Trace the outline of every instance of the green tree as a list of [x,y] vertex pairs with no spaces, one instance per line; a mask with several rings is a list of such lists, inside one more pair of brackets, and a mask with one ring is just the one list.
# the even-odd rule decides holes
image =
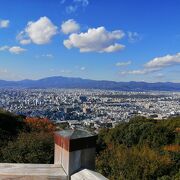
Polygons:
[[53,163],[54,147],[53,137],[52,133],[44,133],[40,132],[42,133],[23,133],[19,134],[18,139],[14,141],[10,141],[7,146],[6,146],[1,150],[3,159],[3,162],[12,163]]
[[112,180],[135,180],[133,179],[140,180],[144,180],[157,179],[157,177],[160,177],[168,173],[172,165],[171,158],[167,155],[162,155],[158,152],[153,150],[146,146],[140,147],[142,148],[137,147],[129,148],[123,145],[119,146],[110,146],[99,155],[96,162],[97,168],[98,171],[103,174],[107,177]]

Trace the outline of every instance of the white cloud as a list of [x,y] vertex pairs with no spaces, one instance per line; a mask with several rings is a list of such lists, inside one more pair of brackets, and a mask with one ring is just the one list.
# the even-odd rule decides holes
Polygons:
[[51,54],[43,54],[42,57],[50,58],[51,59],[55,57]]
[[14,54],[18,54],[22,53],[26,51],[27,50],[18,46],[14,46],[9,48],[9,52]]
[[20,44],[25,45],[32,43],[31,42],[31,40],[29,39],[22,39],[21,41],[20,39]]
[[26,51],[26,49],[24,49],[18,46],[8,47],[10,46],[2,46],[1,48],[0,46],[0,51],[9,51],[9,52],[14,54],[18,54],[22,53]]
[[21,31],[16,37],[16,39],[21,43],[19,44],[26,45],[31,43],[31,40],[28,35],[25,31]]
[[180,64],[180,53],[178,53],[174,55],[168,55],[160,57],[157,57],[151,60],[145,64],[143,69],[138,70],[126,71],[120,73],[122,74],[133,74],[137,75],[148,74],[154,72],[159,71],[167,67],[169,67]]
[[84,7],[88,6],[89,5],[89,1],[87,0],[74,0],[75,3],[79,3]]
[[120,74],[125,75],[131,74],[132,75],[143,75],[158,71],[161,70],[159,68],[155,68],[153,69],[144,69],[136,70],[124,71],[120,72]]
[[32,42],[39,45],[44,44],[46,44],[50,42],[52,37],[57,34],[57,27],[53,24],[49,18],[45,17],[41,17],[40,19],[34,22],[32,21],[28,22],[27,26],[24,31],[22,31],[18,34],[17,38],[20,42],[22,44],[28,44]]
[[55,57],[51,54],[45,54],[44,57],[51,58]]
[[133,62],[129,61],[125,61],[127,62],[118,62],[117,61],[116,66],[127,66],[131,64]]
[[77,66],[79,65],[75,66],[75,68],[79,71],[85,71],[86,69],[86,67],[82,66]]
[[162,79],[166,76],[164,74],[160,73],[156,74],[155,77],[159,79]]
[[172,66],[178,64],[180,64],[180,53],[178,53],[174,55],[168,55],[160,57],[157,57],[145,64],[145,68],[163,68],[168,66]]
[[69,14],[76,12],[76,10],[79,8],[77,6],[73,6],[71,5],[66,7],[66,12]]
[[[79,8],[84,8],[88,6],[89,4],[89,0],[73,0],[71,4],[66,7],[66,13],[71,14],[71,13],[75,13]],[[62,0],[61,3],[62,4],[63,4],[67,1],[66,0]]]
[[62,23],[61,27],[61,31],[65,34],[68,34],[78,32],[80,30],[80,26],[79,25],[75,20],[71,19],[68,20]]
[[106,48],[102,51],[100,52],[105,52],[109,53],[118,51],[124,49],[125,46],[117,43],[113,44],[115,45],[110,45],[110,46]]
[[121,50],[126,46],[116,43],[116,41],[122,39],[124,36],[125,35],[123,31],[119,30],[114,31],[110,32],[108,31],[103,27],[99,27],[97,28],[90,28],[87,32],[83,33],[74,33],[69,36],[69,39],[65,40],[63,42],[66,48],[70,49],[74,47],[75,48],[79,48],[80,50],[80,52],[113,52]]
[[5,28],[9,27],[10,21],[8,20],[0,20],[0,28]]
[[37,55],[34,57],[38,59],[42,57],[43,57],[51,59],[55,57],[51,54],[43,54],[41,55]]
[[0,47],[0,51],[5,51],[9,49],[9,47],[5,45],[5,46]]
[[134,43],[141,40],[142,38],[142,37],[139,33],[135,32],[127,32],[129,42]]

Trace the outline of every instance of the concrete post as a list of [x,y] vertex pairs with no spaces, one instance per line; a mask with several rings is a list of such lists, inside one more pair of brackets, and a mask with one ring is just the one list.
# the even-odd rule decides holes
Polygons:
[[55,156],[54,163],[57,164],[61,164],[66,173],[69,177],[73,174],[77,172],[82,169],[87,169],[94,170],[95,166],[95,152],[96,142],[97,136],[87,131],[83,130],[63,130],[65,131],[60,131],[55,133]]

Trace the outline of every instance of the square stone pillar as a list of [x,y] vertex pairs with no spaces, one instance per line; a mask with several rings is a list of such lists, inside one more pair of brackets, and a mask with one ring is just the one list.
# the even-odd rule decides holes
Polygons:
[[55,156],[54,163],[57,164],[61,164],[66,173],[69,177],[73,174],[82,169],[87,169],[94,170],[95,166],[95,156],[96,150],[95,152],[96,142],[97,136],[87,131],[83,130],[63,130],[65,131],[60,131],[55,133]]

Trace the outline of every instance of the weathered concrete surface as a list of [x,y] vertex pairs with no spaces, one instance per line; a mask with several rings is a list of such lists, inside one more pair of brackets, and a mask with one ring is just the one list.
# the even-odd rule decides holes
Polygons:
[[4,163],[0,163],[0,180],[16,180],[20,179],[21,180],[67,180],[67,176],[61,165],[49,164],[14,164]]
[[95,168],[95,148],[89,148],[85,149],[79,150],[71,152],[70,151],[69,166],[69,171],[64,170],[67,174],[71,175],[82,169],[87,169],[94,170]]
[[109,180],[103,176],[102,175],[98,173],[87,169],[84,169],[80,171],[71,176],[71,180]]

